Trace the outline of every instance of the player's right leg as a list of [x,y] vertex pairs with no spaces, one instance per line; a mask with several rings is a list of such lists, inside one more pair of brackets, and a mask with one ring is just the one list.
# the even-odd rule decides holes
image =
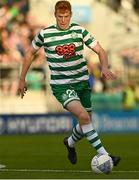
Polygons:
[[68,139],[68,143],[70,147],[74,147],[76,142],[80,141],[84,136],[83,131],[82,133],[82,129],[81,129],[79,124],[76,124],[72,131],[72,133],[70,137]]
[[[66,146],[68,153],[68,157],[69,161],[73,164],[76,164],[77,160],[77,157],[74,145],[75,145],[76,141],[77,142],[84,137],[84,135],[80,126],[79,125],[78,123],[73,129],[71,136],[69,137],[64,138],[64,145]],[[63,89],[60,85],[60,87],[52,87],[53,93],[54,95],[57,99],[62,105],[65,109],[67,105],[68,104],[72,101],[78,101],[80,100],[77,94],[74,89],[69,86],[66,88],[64,87]]]
[[68,157],[69,161],[73,164],[76,164],[77,160],[77,155],[75,149],[75,143],[82,139],[84,136],[84,135],[81,129],[79,124],[78,124],[73,128],[71,136],[69,137],[64,138],[64,145],[66,146],[68,153]]

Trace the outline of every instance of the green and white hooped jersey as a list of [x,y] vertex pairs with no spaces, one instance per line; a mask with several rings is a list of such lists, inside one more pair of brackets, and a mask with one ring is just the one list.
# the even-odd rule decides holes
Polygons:
[[88,75],[88,71],[86,61],[83,57],[83,54],[84,44],[90,48],[93,48],[97,43],[97,42],[94,37],[92,37],[88,31],[84,28],[78,25],[79,24],[72,23],[68,29],[64,30],[58,29],[56,25],[51,26],[40,30],[40,31],[34,38],[32,42],[32,44],[35,49],[38,49],[43,46],[49,67],[51,71],[51,77],[50,84],[53,85],[63,85],[75,83],[78,83],[82,81],[87,81],[89,77]]

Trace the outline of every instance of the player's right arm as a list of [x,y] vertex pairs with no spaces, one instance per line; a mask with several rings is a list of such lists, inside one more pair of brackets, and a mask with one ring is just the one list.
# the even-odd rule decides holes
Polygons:
[[22,98],[23,98],[27,90],[27,86],[26,81],[25,79],[29,68],[32,63],[36,53],[38,50],[34,49],[32,46],[27,50],[26,55],[26,56],[23,60],[22,68],[20,77],[19,82],[18,88],[18,92],[21,97]]
[[27,85],[25,80],[26,76],[26,75],[30,66],[31,65],[38,50],[42,47],[44,42],[43,37],[43,29],[41,29],[35,36],[32,42],[32,46],[29,46],[31,47],[27,50],[25,58],[23,61],[23,63],[20,77],[18,89],[19,94],[21,97],[22,98],[23,98],[27,90]]

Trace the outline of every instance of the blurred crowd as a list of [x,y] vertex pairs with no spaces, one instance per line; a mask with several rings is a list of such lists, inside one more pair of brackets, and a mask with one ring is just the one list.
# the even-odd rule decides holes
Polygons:
[[125,64],[128,64],[132,66],[139,67],[139,47],[137,46],[130,48],[125,48],[125,49],[121,51],[121,55],[123,59]]
[[[18,81],[17,83],[18,76],[20,69],[20,64],[21,64],[26,52],[29,47],[31,43],[31,41],[34,35],[41,27],[40,25],[36,25],[35,20],[34,18],[29,15],[29,5],[28,0],[23,0],[19,1],[15,0],[2,0],[4,1],[0,1],[0,60],[1,70],[0,68],[1,74],[0,72],[1,78],[1,82],[0,86],[3,93],[4,94],[17,94],[17,87]],[[41,68],[44,62],[43,54],[41,51],[36,57],[34,64],[37,68],[38,73],[39,71],[38,66],[40,67],[40,71],[44,71]]]
[[34,35],[41,27],[36,25],[35,20],[29,14],[29,5],[28,0],[17,1],[15,0],[6,0],[0,3],[0,62],[7,63],[21,63],[26,51],[30,45],[32,39]]

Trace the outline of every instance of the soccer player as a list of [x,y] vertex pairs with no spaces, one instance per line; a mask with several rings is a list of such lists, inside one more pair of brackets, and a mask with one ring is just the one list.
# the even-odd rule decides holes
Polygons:
[[[70,22],[72,14],[71,5],[68,1],[64,0],[60,0],[55,5],[55,12],[56,24],[42,29],[39,32],[34,38],[32,42],[32,45],[29,50],[26,54],[26,58],[24,59],[19,83],[19,92],[22,99],[25,94],[27,89],[25,78],[28,70],[37,51],[43,46],[47,60],[51,73],[51,77],[50,84],[54,95],[61,104],[78,119],[78,123],[73,129],[71,136],[64,139],[64,144],[68,151],[68,159],[72,164],[76,164],[77,160],[77,156],[75,148],[75,143],[84,137],[86,137],[89,142],[96,150],[100,154],[109,154],[103,146],[99,138],[97,133],[92,125],[91,114],[92,109],[90,100],[91,92],[88,81],[89,77],[86,60],[84,59],[83,54],[84,44],[97,54],[99,58],[101,66],[101,70],[102,76],[108,80],[111,79],[115,79],[116,75],[111,72],[108,68],[108,58],[106,53],[97,40],[83,27],[77,24]],[[113,158],[112,159],[115,166],[119,163],[120,157],[113,156],[109,155]]]

